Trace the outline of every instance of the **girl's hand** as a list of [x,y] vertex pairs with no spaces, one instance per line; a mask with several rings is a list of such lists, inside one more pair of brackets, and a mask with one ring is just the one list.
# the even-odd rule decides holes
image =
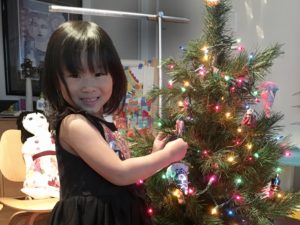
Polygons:
[[165,146],[167,142],[167,140],[169,136],[166,134],[162,132],[159,132],[155,139],[153,143],[152,153],[163,149]]
[[179,138],[173,141],[168,142],[165,146],[164,151],[168,151],[170,152],[170,156],[173,162],[179,161],[184,158],[184,157],[186,153],[188,148],[188,144],[181,138]]

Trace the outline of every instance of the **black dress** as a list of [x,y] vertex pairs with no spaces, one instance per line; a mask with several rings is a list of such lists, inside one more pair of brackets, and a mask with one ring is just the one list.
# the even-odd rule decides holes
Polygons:
[[[143,187],[135,185],[121,186],[115,185],[106,180],[87,165],[81,158],[74,155],[63,149],[59,142],[58,138],[56,138],[56,148],[60,179],[60,200],[53,209],[49,219],[49,225],[151,225],[151,219],[147,212],[147,207],[145,201]],[[99,131],[105,138],[104,130],[101,123],[113,131],[117,130],[114,124],[104,121],[85,113],[82,113]],[[59,131],[60,123],[57,124],[56,137],[59,137]]]

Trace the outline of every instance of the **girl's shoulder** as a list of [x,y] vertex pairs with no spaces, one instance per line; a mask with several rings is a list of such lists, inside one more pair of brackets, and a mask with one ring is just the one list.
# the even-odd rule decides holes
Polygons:
[[62,119],[59,126],[60,128],[63,126],[68,126],[73,125],[79,128],[86,126],[87,124],[94,127],[100,132],[103,137],[105,137],[105,131],[104,127],[110,128],[109,129],[113,132],[117,130],[116,126],[111,122],[109,122],[105,120],[92,115],[86,112],[82,111],[78,112],[76,112],[70,113],[63,118]]

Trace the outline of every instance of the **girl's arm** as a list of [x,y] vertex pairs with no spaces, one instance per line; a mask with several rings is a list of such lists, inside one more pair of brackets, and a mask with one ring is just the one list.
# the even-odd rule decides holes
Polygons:
[[140,157],[132,158],[122,161],[109,146],[105,140],[96,128],[88,122],[86,118],[79,114],[74,114],[66,117],[61,124],[59,140],[64,148],[72,153],[77,155],[82,158],[85,162],[99,174],[112,183],[118,185],[126,185],[134,183],[140,179],[144,179],[150,177],[159,170],[167,166],[173,162],[180,160],[185,156],[188,145],[180,138],[166,144],[162,151],[157,151],[148,155]]

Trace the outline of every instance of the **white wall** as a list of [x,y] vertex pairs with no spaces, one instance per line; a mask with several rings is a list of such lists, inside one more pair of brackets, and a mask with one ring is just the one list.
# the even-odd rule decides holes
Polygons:
[[284,113],[284,119],[281,124],[285,126],[283,134],[287,135],[291,135],[291,141],[300,147],[300,125],[293,125],[293,123],[300,122],[300,108],[292,107],[300,104],[300,95],[293,96],[293,94],[300,91],[300,66],[299,62],[300,58],[300,28],[299,24],[300,16],[299,11],[300,5],[300,1],[296,0],[289,0],[285,1],[275,0],[244,0],[246,1],[235,0],[233,5],[236,13],[236,25],[235,29],[237,34],[241,37],[247,49],[263,48],[275,43],[279,43],[284,44],[282,49],[286,53],[275,60],[271,72],[268,76],[267,79],[275,82],[279,87],[273,107],[274,111],[280,111]]

